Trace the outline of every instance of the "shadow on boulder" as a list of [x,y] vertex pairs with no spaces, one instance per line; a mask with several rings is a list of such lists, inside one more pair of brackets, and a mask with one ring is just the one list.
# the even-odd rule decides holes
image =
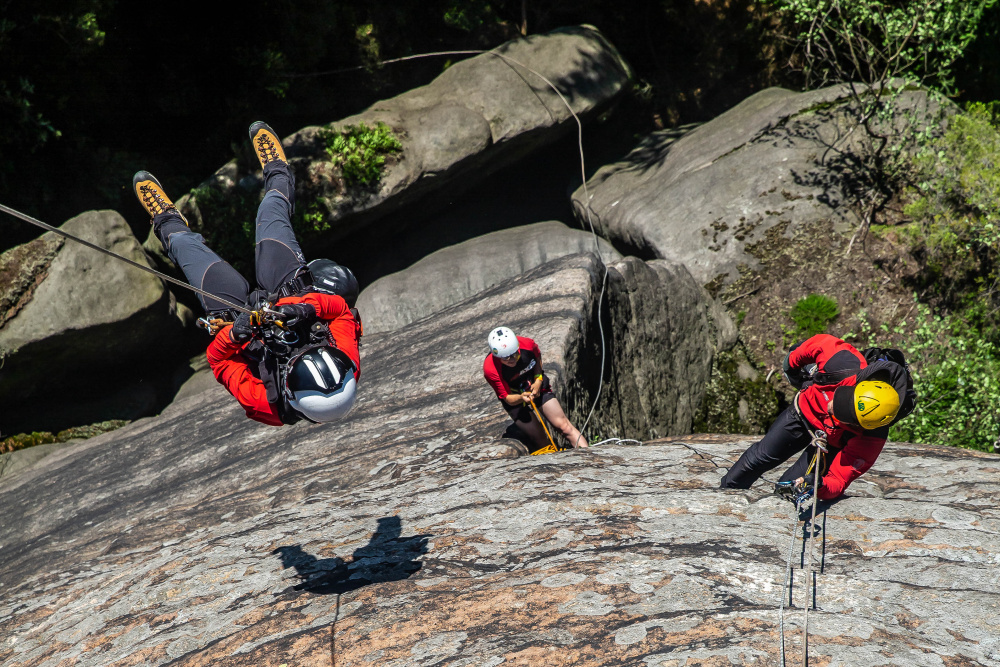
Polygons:
[[427,552],[427,535],[417,535],[401,538],[401,522],[398,516],[378,518],[378,526],[367,545],[354,551],[350,562],[340,558],[319,559],[305,551],[298,545],[278,547],[273,553],[279,555],[283,568],[294,567],[302,582],[286,590],[279,595],[303,591],[323,595],[346,593],[370,584],[404,580],[421,569],[422,563],[415,558]]

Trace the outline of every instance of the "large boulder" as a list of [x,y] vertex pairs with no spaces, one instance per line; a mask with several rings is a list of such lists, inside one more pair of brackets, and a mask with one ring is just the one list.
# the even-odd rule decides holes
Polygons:
[[[0,317],[0,401],[5,407],[2,428],[7,432],[31,425],[40,418],[54,428],[115,417],[128,418],[147,413],[155,401],[155,394],[134,385],[147,369],[156,367],[190,312],[178,306],[159,278],[77,243],[50,232],[36,240],[0,254],[0,274],[5,275],[0,302],[5,307]],[[125,221],[114,211],[91,211],[71,219],[61,229],[145,266],[151,266]],[[133,384],[121,386],[122,376]]]
[[[328,244],[393,211],[446,188],[450,197],[530,152],[557,139],[575,127],[574,114],[585,121],[608,108],[626,88],[632,72],[613,46],[592,26],[578,26],[526,37],[501,45],[490,52],[453,64],[431,83],[377,103],[361,113],[330,124],[337,131],[363,123],[370,127],[380,122],[389,125],[402,145],[402,151],[388,158],[380,182],[374,187],[348,186],[326,153],[322,127],[310,126],[288,135],[282,143],[298,178],[298,206],[320,230],[315,243]],[[201,193],[177,201],[194,228],[221,223],[226,217],[252,215],[260,179],[256,162],[246,164],[233,160],[204,183]],[[150,239],[146,247],[156,252],[155,240]],[[559,93],[552,90],[542,77],[557,86]],[[243,220],[230,221],[239,227]]]
[[[486,289],[530,270],[555,258],[595,250],[594,236],[588,232],[571,229],[558,221],[548,221],[490,233],[434,252],[404,270],[382,277],[363,290],[358,300],[358,308],[362,315],[366,333],[375,333],[394,330],[462,301]],[[621,256],[605,240],[599,239],[599,253],[605,262],[617,261]],[[504,321],[505,313],[497,313],[497,322]]]
[[[678,138],[676,132],[665,131],[647,137],[624,159],[603,167],[572,196],[579,217],[585,219],[585,192],[589,193],[589,204],[605,236],[622,247],[637,249],[643,255],[673,259],[687,266],[700,284],[731,284],[744,270],[757,270],[762,246],[770,240],[778,244],[804,231],[811,235],[812,257],[835,243],[829,237],[853,230],[860,221],[850,206],[853,181],[859,175],[851,170],[852,159],[863,156],[868,148],[863,129],[853,126],[847,108],[849,98],[845,86],[800,93],[772,87],[759,92],[727,112]],[[917,123],[937,108],[923,91],[907,91],[895,101],[898,118]]]

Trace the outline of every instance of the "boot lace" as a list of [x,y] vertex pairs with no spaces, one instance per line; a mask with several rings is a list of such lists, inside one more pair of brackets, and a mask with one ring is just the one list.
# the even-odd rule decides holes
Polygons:
[[139,188],[143,204],[152,215],[161,214],[175,207],[166,199],[159,189],[151,185],[141,185]]
[[274,143],[266,133],[261,133],[256,139],[256,149],[260,156],[262,163],[267,164],[281,158]]

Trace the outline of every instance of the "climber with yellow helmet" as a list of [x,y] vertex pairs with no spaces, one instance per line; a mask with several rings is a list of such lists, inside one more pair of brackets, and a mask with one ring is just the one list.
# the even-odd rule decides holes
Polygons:
[[791,349],[783,364],[784,376],[798,391],[790,406],[780,415],[761,440],[749,447],[721,480],[721,488],[746,489],[764,473],[776,467],[796,453],[803,452],[798,461],[784,473],[778,485],[806,485],[805,474],[815,451],[810,433],[821,430],[825,433],[829,451],[823,459],[820,487],[814,491],[819,500],[830,500],[842,494],[850,484],[872,466],[884,447],[890,426],[912,412],[917,400],[910,374],[901,351],[872,348],[862,353],[846,342],[829,334],[818,334]]

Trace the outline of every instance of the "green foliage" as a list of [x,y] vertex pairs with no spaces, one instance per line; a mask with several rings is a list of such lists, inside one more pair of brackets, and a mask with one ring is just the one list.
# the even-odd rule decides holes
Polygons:
[[857,135],[863,145],[836,157],[855,175],[850,187],[864,229],[892,198],[905,175],[909,150],[920,133],[933,131],[934,119],[908,118],[901,114],[897,100],[907,88],[916,85],[929,87],[933,92],[948,94],[954,89],[953,66],[974,38],[985,11],[995,5],[998,0],[916,0],[908,3],[891,0],[765,0],[780,11],[785,19],[783,27],[787,39],[796,44],[797,52],[792,61],[799,64],[807,88],[818,87],[834,83],[845,83],[850,101],[852,129],[863,128]]
[[331,226],[328,217],[323,208],[318,201],[314,201],[306,207],[298,207],[292,220],[293,227],[298,235],[307,236],[314,234],[321,233],[330,229]]
[[75,427],[61,431],[56,434],[46,431],[19,434],[8,437],[0,441],[0,454],[7,453],[39,445],[64,442],[74,439],[85,439],[120,428],[131,422],[127,420],[109,420],[86,426]]
[[326,143],[326,151],[332,162],[340,167],[342,175],[347,185],[372,187],[380,181],[387,155],[394,154],[402,150],[402,146],[388,125],[379,121],[373,128],[361,123],[356,126],[348,126],[339,132],[329,128],[324,128],[319,137]]
[[909,243],[911,253],[921,261],[923,268],[917,286],[951,312],[960,313],[990,341],[1000,345],[1000,316],[997,309],[1000,304],[1000,155],[1000,133],[996,124],[997,105],[976,103],[969,106],[966,112],[953,115],[943,136],[928,143],[914,161],[915,185],[907,195],[910,201],[903,210],[913,220],[899,229],[900,237]]
[[838,315],[840,311],[837,301],[821,295],[811,294],[796,303],[789,314],[796,327],[793,333],[793,339],[803,340],[817,334],[825,332],[827,327]]
[[1000,347],[982,339],[980,330],[966,322],[960,314],[944,317],[933,314],[928,306],[922,304],[917,307],[916,327],[899,326],[892,330],[883,325],[876,333],[862,317],[862,329],[859,339],[865,343],[862,347],[873,345],[898,347],[906,354],[918,396],[917,406],[913,413],[892,427],[889,438],[899,441],[941,444],[985,451],[996,451],[1000,440],[1000,413],[996,407],[1000,402]]
[[207,245],[244,275],[253,275],[255,238],[254,223],[260,200],[260,195],[250,193],[240,187],[232,188],[231,192],[224,192],[209,186],[202,186],[192,191],[192,197],[198,207],[202,220],[201,232],[205,238]]
[[447,4],[444,14],[444,23],[449,26],[467,32],[474,32],[490,22],[498,22],[499,20],[489,2],[485,0],[452,0]]
[[975,37],[977,28],[986,10],[996,4],[996,0],[917,0],[910,2],[895,2],[891,0],[766,0],[791,19],[792,37],[801,44],[807,85],[855,81],[881,87],[896,77],[935,86],[944,91],[950,90],[953,82],[952,67]]

